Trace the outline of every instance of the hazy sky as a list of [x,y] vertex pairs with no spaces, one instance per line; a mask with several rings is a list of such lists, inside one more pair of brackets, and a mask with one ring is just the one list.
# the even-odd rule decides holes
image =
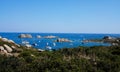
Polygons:
[[120,33],[120,0],[0,0],[0,32],[49,32],[53,33],[57,32],[57,33],[61,32],[62,33]]

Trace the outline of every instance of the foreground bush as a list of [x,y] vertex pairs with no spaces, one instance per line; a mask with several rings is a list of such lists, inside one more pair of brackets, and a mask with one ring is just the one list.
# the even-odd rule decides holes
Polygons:
[[17,57],[8,57],[0,55],[0,72],[119,72],[120,70],[120,47],[116,46],[107,47],[99,46],[100,47],[96,46],[98,47],[85,47],[69,48],[71,49],[66,48],[54,51],[50,51],[38,52],[36,50],[32,50],[24,49],[24,51],[20,53],[21,54]]

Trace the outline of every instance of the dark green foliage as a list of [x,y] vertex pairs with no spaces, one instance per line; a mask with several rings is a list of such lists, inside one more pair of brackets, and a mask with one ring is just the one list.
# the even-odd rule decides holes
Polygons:
[[71,49],[66,48],[54,51],[49,51],[39,52],[35,50],[37,49],[25,49],[24,47],[22,48],[23,50],[18,57],[8,57],[0,55],[0,72],[119,72],[120,70],[120,47],[116,46],[106,47],[100,46],[96,46],[98,47],[86,47],[70,48]]

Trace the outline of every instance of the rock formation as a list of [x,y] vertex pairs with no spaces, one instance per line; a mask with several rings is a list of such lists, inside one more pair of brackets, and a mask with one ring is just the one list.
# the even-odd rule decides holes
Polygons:
[[32,35],[30,34],[21,34],[17,37],[22,38],[32,38]]
[[63,38],[59,38],[55,41],[58,42],[73,42],[71,40]]
[[107,39],[108,40],[113,39],[113,37],[108,36],[104,36],[103,39]]
[[11,47],[5,44],[3,45],[5,49],[6,49],[8,53],[11,53],[13,51]]
[[50,38],[48,39],[54,38],[58,38],[55,36],[49,35],[51,36],[46,36],[43,38]]
[[[18,57],[20,53],[24,51],[24,49],[30,50],[28,49],[32,49],[34,48],[30,48],[33,46],[29,44],[24,45],[26,46],[22,46],[18,44],[17,44],[12,40],[6,39],[8,38],[2,38],[1,36],[0,41],[0,55],[11,56],[13,56]],[[37,50],[39,51],[45,51],[43,50]],[[38,49],[34,49],[35,50],[36,50]],[[28,35],[27,37],[29,37]]]
[[41,36],[39,35],[35,36],[38,38],[41,38]]
[[19,53],[17,53],[23,51],[19,48],[21,46],[17,44],[12,40],[10,40],[6,38],[2,38],[1,36],[0,41],[0,54],[8,56],[14,56],[15,53],[16,55],[16,52],[18,56]]

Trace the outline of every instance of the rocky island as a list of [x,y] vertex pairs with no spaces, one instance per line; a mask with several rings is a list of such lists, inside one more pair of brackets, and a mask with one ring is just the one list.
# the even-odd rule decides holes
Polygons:
[[21,34],[17,37],[20,38],[32,38],[32,35],[30,34]]
[[95,39],[83,40],[83,42],[97,42],[106,43],[110,43],[112,45],[116,46],[120,46],[120,38],[116,37],[117,38],[109,36],[105,36],[101,39]]

